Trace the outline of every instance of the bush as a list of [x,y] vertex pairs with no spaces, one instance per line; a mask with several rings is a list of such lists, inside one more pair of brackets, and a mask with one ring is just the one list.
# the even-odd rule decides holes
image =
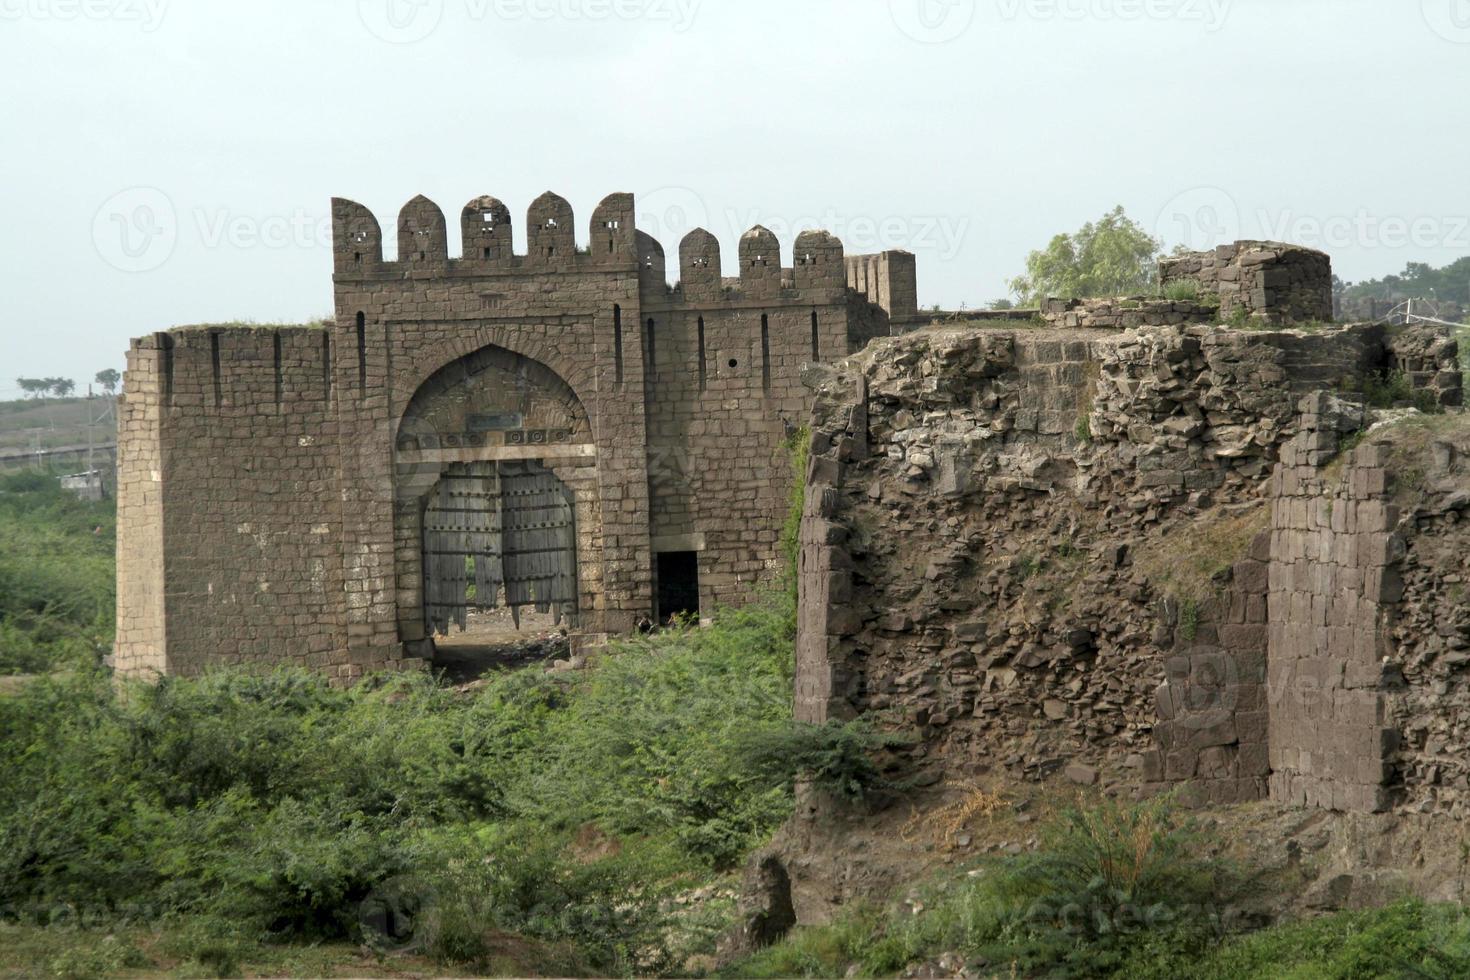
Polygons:
[[88,666],[98,663],[112,636],[114,611],[114,517],[111,503],[86,503],[61,490],[57,477],[39,472],[24,472],[0,477],[0,674],[38,673],[64,666]]
[[[618,972],[658,972],[674,961],[669,891],[733,865],[789,815],[798,762],[830,754],[832,772],[862,773],[861,742],[831,730],[810,744],[791,732],[793,600],[782,590],[748,607],[716,613],[712,627],[664,631],[614,646],[590,670],[568,675],[529,670],[495,675],[474,693],[448,689],[426,675],[399,675],[337,690],[315,675],[287,669],[261,675],[228,672],[115,687],[105,672],[87,669],[37,678],[0,702],[0,904],[28,923],[51,923],[54,909],[80,910],[98,924],[179,916],[243,942],[356,938],[365,907],[394,882],[414,881],[463,899],[436,907],[434,950],[440,957],[476,963],[534,955],[551,963]],[[232,959],[186,954],[200,971],[228,970]],[[779,756],[752,747],[784,740],[808,749]],[[588,855],[577,839],[588,834],[607,842],[602,855]]]

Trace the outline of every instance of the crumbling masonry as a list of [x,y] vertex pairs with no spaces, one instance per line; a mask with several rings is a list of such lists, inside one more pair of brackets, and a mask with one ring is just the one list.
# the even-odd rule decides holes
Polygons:
[[[1195,305],[1158,300],[1058,304],[1042,315],[1074,320],[1058,329],[946,324],[880,341],[842,364],[810,370],[817,392],[801,541],[796,712],[810,722],[864,715],[913,736],[915,748],[891,761],[923,784],[1001,770],[1020,780],[1056,776],[1126,792],[1184,785],[1195,800],[1220,804],[1262,799],[1348,811],[1469,812],[1470,619],[1462,599],[1470,571],[1466,472],[1470,438],[1455,340],[1440,330],[1366,324],[1273,329],[1327,311],[1326,258],[1256,242],[1165,264],[1198,272],[1213,261],[1248,255],[1257,280],[1284,285],[1248,307],[1258,329],[1222,328]],[[1219,276],[1223,307],[1240,280]]]

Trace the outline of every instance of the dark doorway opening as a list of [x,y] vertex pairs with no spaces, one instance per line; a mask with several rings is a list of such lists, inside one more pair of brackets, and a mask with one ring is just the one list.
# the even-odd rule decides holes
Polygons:
[[698,553],[691,551],[680,552],[661,552],[656,555],[657,593],[657,619],[660,624],[666,624],[675,614],[697,618],[699,613]]

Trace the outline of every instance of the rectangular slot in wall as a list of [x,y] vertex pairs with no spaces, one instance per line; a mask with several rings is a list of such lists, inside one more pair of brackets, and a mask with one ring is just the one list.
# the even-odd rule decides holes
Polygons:
[[615,304],[613,309],[614,343],[614,356],[615,384],[620,387],[623,383],[624,378],[623,361],[623,336],[621,310],[620,306]]
[[222,405],[221,353],[220,348],[220,334],[211,331],[210,335],[213,394],[214,406],[219,409]]
[[811,357],[815,361],[820,359],[819,331],[819,321],[817,312],[814,309],[811,314]]
[[359,375],[359,398],[364,398],[366,393],[367,377],[367,367],[365,321],[365,315],[362,311],[356,314],[356,329]]
[[174,341],[172,336],[165,332],[161,332],[156,335],[160,351],[160,374],[161,399],[164,406],[173,406],[174,359]]
[[705,328],[704,318],[700,316],[697,321],[698,389],[702,391],[706,389],[707,379]]
[[762,313],[761,320],[761,331],[760,340],[761,344],[762,374],[762,390],[769,392],[771,381],[769,337],[769,324],[768,315]]
[[332,390],[331,338],[329,332],[324,329],[322,339],[322,391],[324,401],[330,402]]
[[279,331],[274,331],[273,336],[274,396],[275,404],[278,409],[282,406],[284,392],[283,369],[283,339]]

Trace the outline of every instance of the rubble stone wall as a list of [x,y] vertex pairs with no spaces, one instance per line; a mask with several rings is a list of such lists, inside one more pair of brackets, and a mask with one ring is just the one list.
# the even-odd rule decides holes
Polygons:
[[[1395,798],[1396,784],[1431,772],[1419,756],[1396,763],[1391,673],[1373,670],[1401,607],[1392,533],[1397,514],[1384,497],[1385,468],[1377,449],[1360,448],[1339,485],[1331,466],[1342,438],[1366,424],[1366,408],[1352,396],[1392,367],[1396,342],[1373,324],[1310,332],[1162,326],[1123,331],[935,327],[874,344],[858,358],[809,372],[816,394],[802,536],[796,695],[798,717],[812,722],[867,714],[916,736],[918,748],[896,763],[932,779],[1000,766],[1023,778],[1062,772],[1077,782],[1153,786],[1188,783],[1196,797],[1224,803],[1273,796],[1333,808],[1373,810]],[[1439,363],[1420,380],[1437,385]]]
[[1221,315],[1227,319],[1238,313],[1274,324],[1297,322],[1330,322],[1334,315],[1331,264],[1328,255],[1315,250],[1274,242],[1242,241],[1207,251],[1189,253],[1163,260],[1160,264],[1160,283],[1165,286],[1177,282],[1195,282],[1206,292],[1218,294]]

